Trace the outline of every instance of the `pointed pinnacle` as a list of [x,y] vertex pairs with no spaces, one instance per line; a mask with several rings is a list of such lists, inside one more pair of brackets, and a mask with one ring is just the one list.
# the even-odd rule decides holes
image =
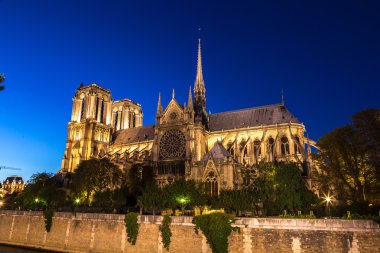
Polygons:
[[202,65],[201,48],[201,40],[199,37],[198,42],[198,50],[197,67],[197,71],[196,76],[195,85],[194,89],[199,89],[204,87],[204,82],[203,78]]
[[188,106],[191,110],[193,107],[192,94],[191,87],[190,85],[189,89],[188,100]]

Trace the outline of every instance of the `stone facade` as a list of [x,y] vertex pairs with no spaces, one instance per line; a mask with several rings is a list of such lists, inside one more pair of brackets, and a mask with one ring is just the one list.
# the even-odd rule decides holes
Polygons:
[[20,176],[9,176],[3,181],[2,186],[0,189],[0,198],[1,198],[6,194],[11,194],[16,192],[21,192],[24,190],[25,186],[25,182],[24,182],[22,177]]
[[[162,216],[139,216],[140,226],[136,245],[128,244],[124,221],[124,215],[108,214],[87,214],[55,213],[51,230],[48,234],[44,228],[44,219],[41,212],[0,211],[0,243],[4,244],[17,245],[68,252],[93,252],[106,253],[110,252],[163,253],[167,252],[196,253],[211,253],[211,249],[202,233],[196,234],[192,222],[192,217],[181,216],[172,218],[172,223],[170,227],[172,234],[169,252],[163,247],[159,227],[162,220]],[[238,253],[264,253],[268,252],[285,253],[317,253],[321,252],[332,253],[340,252],[345,253],[373,253],[380,252],[380,226],[372,221],[358,220],[315,220],[293,219],[244,218],[236,221],[234,225],[240,227],[240,233],[234,231],[229,238],[229,252]]]
[[74,172],[80,161],[92,158],[108,157],[122,168],[127,169],[132,163],[145,163],[153,167],[159,184],[165,184],[182,177],[199,181],[205,182],[211,194],[217,194],[222,188],[233,188],[242,183],[241,171],[242,167],[251,166],[262,161],[273,161],[296,162],[302,165],[306,176],[310,171],[309,146],[314,143],[305,136],[305,127],[294,115],[289,112],[283,103],[214,114],[208,114],[206,107],[206,91],[202,68],[201,43],[199,39],[197,71],[193,90],[189,90],[187,103],[181,104],[176,100],[174,90],[169,104],[164,108],[159,94],[155,124],[148,126],[142,126],[143,115],[141,105],[128,99],[113,101],[110,91],[103,88],[96,84],[78,87],[73,100],[72,120],[68,123],[68,135],[65,152],[62,161],[61,172]]

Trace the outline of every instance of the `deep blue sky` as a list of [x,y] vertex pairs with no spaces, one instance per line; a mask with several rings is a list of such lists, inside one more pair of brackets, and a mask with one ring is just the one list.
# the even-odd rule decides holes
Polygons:
[[[287,108],[305,124],[310,137],[316,140],[324,134],[349,122],[352,115],[364,108],[380,108],[380,7],[379,1],[207,1],[102,1],[54,0],[38,1],[0,0],[0,71],[6,75],[5,90],[0,95],[0,165],[22,168],[21,174],[27,180],[33,172],[57,172],[65,146],[68,122],[70,118],[73,94],[80,83],[97,83],[111,90],[115,99],[129,98],[143,105],[144,125],[153,124],[158,92],[162,91],[164,106],[170,100],[172,87],[176,88],[176,98],[182,103],[186,100],[188,89],[195,80],[198,27],[202,27],[203,59],[203,69],[206,86],[207,106],[212,113],[280,102],[283,87]],[[0,171],[0,181],[14,171]]]

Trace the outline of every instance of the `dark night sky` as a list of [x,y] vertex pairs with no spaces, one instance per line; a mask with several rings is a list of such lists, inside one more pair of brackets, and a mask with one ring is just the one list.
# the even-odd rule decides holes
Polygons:
[[[143,105],[144,125],[153,124],[158,92],[162,91],[164,106],[171,98],[171,89],[175,87],[177,100],[182,103],[186,100],[188,89],[195,80],[198,27],[202,27],[203,65],[208,110],[212,113],[281,102],[281,88],[283,88],[287,108],[305,124],[310,137],[316,140],[336,127],[349,123],[352,114],[366,108],[380,108],[380,78],[380,1],[186,1],[101,1],[53,0],[39,1],[0,0],[0,71],[6,75],[5,90],[0,93],[0,164],[24,169],[19,173],[27,180],[33,172],[57,172],[66,145],[67,123],[70,119],[73,94],[80,83],[97,83],[111,91],[115,99],[129,98]],[[0,171],[1,180],[15,171]]]

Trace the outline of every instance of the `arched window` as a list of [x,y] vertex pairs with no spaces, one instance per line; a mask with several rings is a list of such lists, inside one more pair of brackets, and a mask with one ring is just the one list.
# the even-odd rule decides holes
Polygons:
[[294,150],[295,154],[300,154],[300,141],[298,136],[296,136],[295,139],[294,146]]
[[115,113],[114,122],[114,127],[116,131],[117,129],[118,115],[118,112]]
[[103,121],[104,115],[104,111],[105,103],[103,99],[101,102],[101,106],[100,121],[102,123],[104,123],[104,119]]
[[254,144],[254,155],[256,163],[257,163],[258,159],[261,154],[261,147],[260,143],[261,144],[259,140],[257,139],[256,139],[253,144]]
[[281,138],[281,154],[284,155],[288,155],[290,153],[289,150],[289,143],[288,138],[284,136],[284,137]]
[[206,193],[207,193],[211,196],[217,196],[218,194],[218,186],[217,177],[215,173],[216,172],[211,171],[209,172],[208,173],[206,178],[205,187]]
[[273,159],[274,155],[274,144],[275,142],[273,138],[271,137],[269,137],[268,140],[268,152],[271,156]]
[[248,154],[247,147],[246,145],[243,151],[243,164],[245,164],[249,163],[249,159]]
[[235,143],[230,141],[227,145],[227,151],[229,151],[229,152],[233,157],[235,153],[234,150],[234,145],[233,144]]

